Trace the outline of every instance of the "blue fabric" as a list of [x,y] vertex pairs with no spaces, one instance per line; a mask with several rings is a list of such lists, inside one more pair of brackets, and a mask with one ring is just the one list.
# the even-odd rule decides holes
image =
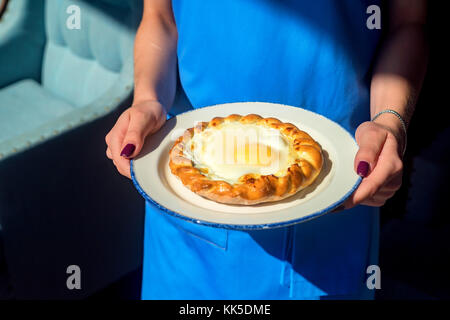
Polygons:
[[[178,49],[180,80],[188,98],[194,108],[223,103],[243,101],[265,101],[302,107],[319,113],[339,123],[353,134],[359,124],[369,119],[369,90],[370,68],[379,37],[379,31],[366,29],[366,8],[378,1],[352,1],[318,0],[314,1],[234,0],[223,1],[173,0],[173,7],[179,34]],[[308,222],[285,228],[247,232],[212,228],[193,224],[166,215],[151,204],[147,202],[146,213],[142,299],[318,299],[322,297],[354,297],[366,298],[372,295],[365,289],[366,267],[377,262],[378,209],[360,206],[337,214],[329,214]]]

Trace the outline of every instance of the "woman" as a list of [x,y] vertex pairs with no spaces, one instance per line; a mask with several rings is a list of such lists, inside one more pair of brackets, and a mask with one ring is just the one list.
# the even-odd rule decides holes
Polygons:
[[331,298],[371,298],[374,293],[366,288],[367,267],[377,263],[378,209],[401,186],[402,168],[402,153],[406,143],[406,125],[411,117],[416,95],[420,88],[425,70],[423,25],[425,21],[425,1],[394,0],[390,2],[388,35],[381,44],[380,29],[369,29],[367,19],[378,19],[388,11],[384,7],[377,14],[377,1],[339,1],[329,0],[303,1],[286,0],[218,1],[186,0],[145,0],[143,19],[136,37],[135,52],[135,91],[133,105],[122,114],[107,137],[107,154],[122,175],[129,177],[129,160],[139,154],[145,138],[159,129],[164,123],[175,94],[177,62],[181,83],[193,107],[198,108],[215,104],[243,101],[265,101],[306,108],[332,119],[354,134],[359,147],[355,160],[355,171],[365,179],[342,207],[343,211],[290,227],[258,231],[236,231],[199,226],[168,216],[147,202],[146,211],[142,299],[308,299]]

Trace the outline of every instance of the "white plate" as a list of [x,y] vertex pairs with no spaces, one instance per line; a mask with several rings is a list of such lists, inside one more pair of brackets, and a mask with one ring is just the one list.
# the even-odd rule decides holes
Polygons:
[[[360,184],[361,179],[354,171],[354,160],[358,147],[352,135],[336,123],[320,115],[304,109],[278,104],[255,102],[243,102],[218,105],[198,109],[181,114],[169,119],[161,129],[147,140],[140,155],[131,162],[131,173],[134,184],[143,197],[171,215],[196,223],[219,227],[235,229],[260,229],[286,226],[312,219],[331,211],[344,202]],[[250,206],[221,204],[202,197],[194,193],[184,186],[178,178],[171,174],[169,167],[169,151],[176,139],[183,134],[184,130],[193,127],[197,121],[210,121],[213,117],[235,114],[247,115],[253,113],[258,114],[264,117],[274,117],[284,122],[290,122],[308,133],[322,146],[325,159],[324,168],[314,183],[296,194],[281,201]]]

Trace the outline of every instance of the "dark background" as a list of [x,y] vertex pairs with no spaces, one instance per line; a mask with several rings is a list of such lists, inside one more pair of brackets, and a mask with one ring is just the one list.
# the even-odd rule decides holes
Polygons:
[[449,29],[445,15],[447,7],[445,1],[429,1],[429,11],[427,31],[430,52],[428,70],[415,112],[410,124],[408,138],[408,147],[404,161],[405,170],[402,187],[393,198],[388,201],[381,211],[380,257],[381,279],[381,290],[377,291],[377,299],[431,299],[450,298],[450,211],[448,204],[450,193],[449,179],[450,175],[450,134],[448,92],[448,80],[447,76],[449,52],[447,43]]

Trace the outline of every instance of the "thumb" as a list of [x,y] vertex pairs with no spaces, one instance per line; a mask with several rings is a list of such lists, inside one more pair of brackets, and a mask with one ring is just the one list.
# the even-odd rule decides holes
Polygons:
[[386,140],[387,135],[386,132],[381,131],[374,128],[369,125],[365,126],[362,126],[357,129],[355,136],[356,141],[359,147],[359,149],[355,157],[354,166],[356,173],[363,178],[368,176],[372,172],[375,167],[380,153]]
[[153,122],[155,122],[152,116],[142,113],[138,113],[134,114],[130,114],[130,119],[128,129],[124,138],[122,145],[122,149],[121,156],[127,158],[132,158],[138,155],[142,148],[144,143],[145,138],[150,131],[153,126]]

